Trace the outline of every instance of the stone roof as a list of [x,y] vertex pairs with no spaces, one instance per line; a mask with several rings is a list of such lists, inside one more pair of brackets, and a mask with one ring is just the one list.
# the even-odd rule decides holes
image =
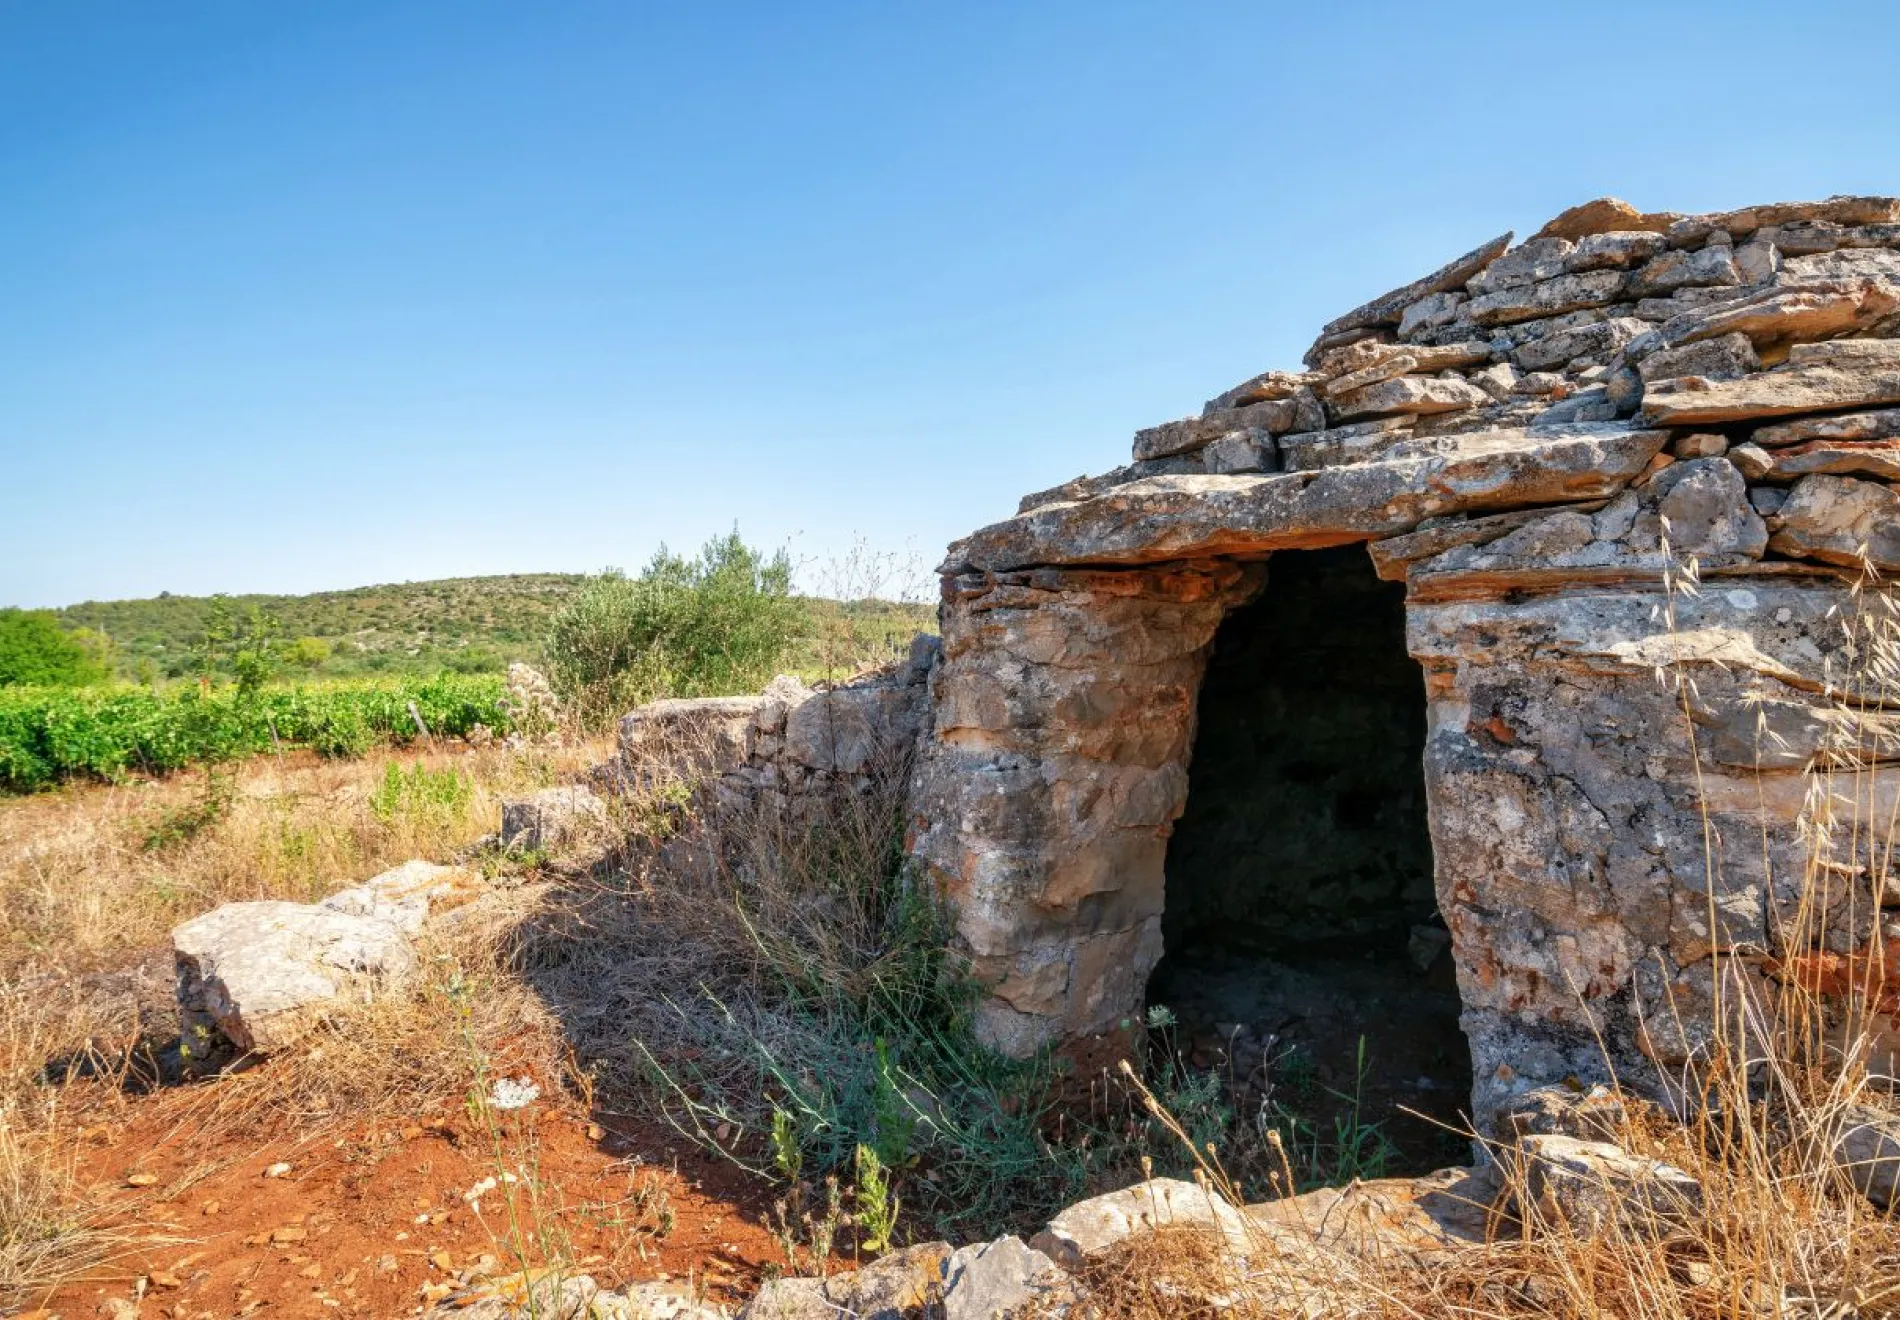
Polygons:
[[1327,323],[1298,371],[1266,371],[1213,398],[1198,414],[1136,432],[1130,464],[1026,497],[1017,515],[953,545],[941,572],[958,574],[1077,564],[1122,565],[1217,556],[1258,557],[1273,550],[1405,537],[1374,555],[1396,577],[1457,550],[1468,572],[1480,546],[1524,533],[1524,519],[1496,516],[1535,509],[1595,520],[1539,529],[1535,562],[1589,572],[1648,566],[1669,548],[1716,566],[1779,561],[1900,568],[1900,497],[1885,483],[1900,477],[1900,198],[1840,197],[1704,215],[1646,214],[1613,198],[1568,209],[1521,245],[1508,233]]

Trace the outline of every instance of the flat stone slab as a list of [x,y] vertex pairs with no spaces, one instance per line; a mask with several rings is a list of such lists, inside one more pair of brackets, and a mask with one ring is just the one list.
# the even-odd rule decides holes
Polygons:
[[1047,505],[980,531],[953,546],[940,574],[1082,564],[1126,565],[1215,556],[1257,557],[1277,550],[1321,547],[1406,533],[1427,517],[1590,500],[1614,495],[1644,470],[1668,437],[1660,430],[1633,430],[1617,424],[1583,424],[1567,427],[1495,430],[1449,437],[1442,453],[1286,474],[1158,477],[1133,482],[1078,502]]
[[211,1026],[241,1050],[266,1053],[287,1049],[342,1005],[372,999],[377,992],[405,982],[416,968],[416,957],[403,930],[389,920],[325,907],[278,901],[230,903],[179,926],[172,934],[179,979],[178,998],[184,1014],[188,1046],[196,1033]]

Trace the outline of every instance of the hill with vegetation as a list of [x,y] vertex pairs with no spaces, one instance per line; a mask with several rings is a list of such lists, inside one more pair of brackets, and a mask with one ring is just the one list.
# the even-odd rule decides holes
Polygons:
[[[323,676],[497,671],[512,661],[533,659],[538,653],[550,614],[586,581],[583,575],[546,573],[490,576],[378,585],[303,595],[240,595],[220,598],[243,616],[255,609],[276,620],[304,670]],[[193,651],[213,619],[216,597],[162,594],[154,598],[81,603],[56,611],[62,623],[109,637],[119,672],[126,678],[180,677],[193,671]]]
[[[248,616],[253,609],[277,621],[290,670],[313,677],[418,676],[442,672],[497,673],[516,660],[540,663],[551,616],[589,580],[581,574],[537,573],[431,580],[298,595],[181,596],[168,593],[145,599],[82,602],[54,612],[63,626],[107,638],[116,675],[136,682],[194,674],[194,651],[211,625],[220,599],[236,615]],[[807,678],[834,677],[862,662],[900,653],[914,633],[935,629],[934,606],[877,600],[842,602],[806,597],[809,626],[794,648],[791,666]]]

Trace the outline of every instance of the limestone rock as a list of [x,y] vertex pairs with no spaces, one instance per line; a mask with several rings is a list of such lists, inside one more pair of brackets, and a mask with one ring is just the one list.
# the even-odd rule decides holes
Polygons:
[[1489,1214],[1498,1192],[1494,1170],[1445,1169],[1418,1178],[1391,1178],[1356,1181],[1345,1188],[1321,1188],[1301,1195],[1247,1205],[1243,1212],[1254,1235],[1267,1238],[1283,1262],[1297,1268],[1304,1256],[1321,1265],[1325,1254],[1343,1253],[1364,1260],[1419,1260],[1487,1240]]
[[1309,373],[1295,373],[1269,370],[1208,401],[1204,408],[1206,414],[1238,408],[1257,403],[1291,398],[1302,389],[1317,382],[1317,378]]
[[1900,403],[1900,365],[1857,369],[1825,365],[1791,366],[1731,381],[1714,381],[1695,376],[1650,382],[1646,389],[1640,415],[1647,423],[1672,426],[1697,425]]
[[598,1318],[628,1316],[628,1320],[647,1320],[644,1316],[615,1309],[591,1276],[538,1270],[483,1280],[445,1300],[425,1313],[428,1317],[456,1317],[460,1320],[594,1320]]
[[1537,237],[1507,251],[1468,281],[1466,287],[1474,297],[1504,290],[1524,287],[1542,281],[1553,279],[1569,269],[1567,261],[1576,246],[1567,239],[1555,237]]
[[754,1296],[738,1314],[738,1320],[836,1320],[840,1315],[850,1315],[831,1302],[827,1294],[827,1281],[819,1278],[792,1277],[768,1280],[761,1285]]
[[1288,471],[1304,471],[1362,461],[1378,457],[1412,436],[1412,418],[1400,416],[1331,428],[1322,431],[1289,435],[1280,438],[1279,449],[1284,469]]
[[607,820],[606,804],[586,787],[573,785],[549,787],[522,798],[504,799],[501,809],[501,836],[505,846],[533,851],[552,851],[603,827]]
[[1744,443],[1731,447],[1726,455],[1748,481],[1758,481],[1772,471],[1773,461],[1767,451],[1752,443]]
[[1673,554],[1737,555],[1758,560],[1767,547],[1768,537],[1764,523],[1747,502],[1745,481],[1734,466],[1719,456],[1676,463],[1651,484],[1658,499],[1657,512],[1666,525]]
[[1612,197],[1604,197],[1570,208],[1548,222],[1535,237],[1560,237],[1575,240],[1586,240],[1593,235],[1609,233],[1652,232],[1659,234],[1677,217],[1673,214],[1645,215],[1627,203]]
[[886,759],[907,755],[921,728],[920,690],[915,684],[893,681],[844,685],[819,692],[788,710],[784,728],[784,757],[822,775],[857,776],[875,772]]
[[1823,441],[1780,447],[1772,451],[1755,450],[1764,458],[1758,477],[1790,481],[1811,474],[1871,477],[1889,481],[1900,481],[1900,436],[1889,440],[1835,442]]
[[319,906],[330,911],[388,922],[404,935],[414,936],[435,911],[470,900],[483,890],[479,878],[462,868],[439,865],[416,859],[384,872],[357,886],[340,891],[323,900]]
[[1508,248],[1513,234],[1507,232],[1456,259],[1429,275],[1385,294],[1328,323],[1323,327],[1321,338],[1361,328],[1396,324],[1404,310],[1429,295],[1460,289]]
[[1630,1117],[1624,1098],[1613,1088],[1598,1084],[1576,1089],[1561,1085],[1534,1086],[1508,1103],[1500,1114],[1500,1134],[1518,1140],[1537,1135],[1555,1135],[1592,1141],[1615,1143],[1623,1134]]
[[416,967],[416,956],[401,928],[389,921],[325,907],[276,901],[230,903],[176,927],[172,936],[178,971],[178,999],[185,1019],[186,1039],[211,1026],[241,1050],[267,1054],[291,1047],[312,1028],[353,1002],[364,1002],[407,981]]
[[731,1312],[723,1307],[696,1300],[688,1283],[656,1282],[629,1284],[616,1292],[598,1292],[591,1300],[591,1309],[585,1313],[585,1320],[730,1320]]
[[1332,406],[1341,419],[1389,414],[1430,414],[1481,406],[1491,401],[1486,393],[1462,380],[1413,377],[1398,377],[1357,388],[1332,400]]
[[1900,369],[1900,340],[1876,338],[1851,338],[1815,343],[1794,344],[1788,349],[1786,361],[1788,369],[1824,367],[1845,370],[1879,371]]
[[1398,329],[1399,337],[1410,343],[1425,334],[1453,322],[1459,309],[1468,297],[1462,292],[1446,291],[1430,294],[1407,306],[1402,313]]
[[1671,451],[1677,458],[1688,459],[1719,457],[1726,455],[1729,449],[1729,443],[1726,437],[1716,433],[1698,432],[1680,436],[1671,443]]
[[1573,392],[1540,412],[1532,419],[1531,428],[1569,427],[1613,421],[1618,416],[1616,404],[1610,399],[1607,387],[1594,387]]
[[1375,360],[1362,367],[1348,371],[1327,381],[1320,392],[1328,398],[1336,398],[1361,387],[1417,371],[1420,366],[1418,358],[1411,353],[1396,353]]
[[1277,452],[1272,435],[1264,430],[1230,432],[1210,443],[1204,451],[1205,470],[1212,474],[1271,472],[1277,468]]
[[1605,361],[1649,327],[1635,318],[1618,317],[1576,327],[1526,342],[1515,349],[1513,358],[1519,368],[1531,372],[1558,369],[1577,358],[1590,357]]
[[1432,519],[1413,532],[1373,542],[1367,547],[1380,577],[1387,580],[1404,580],[1411,564],[1437,556],[1459,547],[1488,544],[1526,525],[1560,513],[1590,514],[1603,507],[1601,501],[1558,508],[1516,511],[1479,517],[1456,516]]
[[[1785,504],[1788,491],[1773,487],[1764,486],[1750,488],[1750,502],[1764,518],[1770,518],[1777,514]],[[1743,446],[1729,455],[1746,476],[1749,470],[1739,455],[1751,446]],[[1764,451],[1756,450],[1756,454],[1764,454]],[[1768,465],[1764,463],[1762,467],[1764,472]]]
[[1640,407],[1644,389],[1644,382],[1637,371],[1626,366],[1607,373],[1603,385],[1606,399],[1617,418],[1631,417]]
[[1518,1144],[1529,1207],[1546,1224],[1562,1223],[1587,1236],[1603,1236],[1618,1232],[1657,1233],[1698,1213],[1702,1203],[1702,1188],[1691,1175],[1666,1163],[1639,1158],[1610,1143],[1554,1134],[1525,1136]]
[[1244,1252],[1249,1240],[1246,1220],[1241,1211],[1208,1188],[1181,1180],[1160,1178],[1080,1202],[1063,1210],[1028,1245],[1063,1268],[1073,1271],[1091,1258],[1136,1235],[1172,1225],[1202,1227],[1219,1233],[1233,1249]]
[[1626,296],[1632,298],[1652,297],[1690,286],[1735,286],[1742,282],[1730,249],[1726,247],[1707,247],[1694,252],[1672,251],[1663,253],[1645,265],[1632,276],[1625,288]]
[[1870,326],[1900,308],[1900,292],[1885,282],[1874,280],[1833,280],[1774,286],[1760,292],[1685,312],[1662,323],[1650,344],[1646,335],[1626,349],[1633,360],[1659,348],[1678,346],[1735,333],[1744,334],[1760,353],[1792,344],[1827,339]]
[[1004,1320],[1030,1303],[1049,1286],[1059,1271],[1052,1260],[1012,1235],[990,1242],[964,1247],[952,1253],[944,1262],[943,1320]]
[[1761,363],[1748,337],[1738,332],[1716,338],[1702,340],[1676,348],[1658,351],[1644,358],[1636,369],[1644,382],[1688,376],[1696,376],[1711,380],[1734,380],[1761,370]]
[[1259,402],[1238,408],[1215,410],[1198,417],[1186,418],[1137,432],[1133,447],[1133,456],[1138,461],[1151,460],[1202,448],[1210,442],[1232,432],[1254,429],[1277,433],[1294,429],[1298,406],[1292,398]]
[[1900,200],[1892,197],[1836,195],[1820,201],[1776,203],[1750,207],[1705,217],[1708,227],[1723,229],[1733,234],[1748,234],[1765,227],[1818,222],[1842,226],[1888,224],[1900,219]]
[[1641,230],[1610,230],[1582,236],[1565,262],[1565,270],[1572,273],[1600,269],[1626,269],[1643,263],[1665,250],[1666,242],[1661,233]]
[[1518,368],[1507,362],[1496,364],[1474,373],[1469,377],[1470,381],[1496,401],[1502,402],[1513,394],[1521,378]]
[[1871,278],[1892,282],[1900,280],[1900,251],[1880,248],[1834,250],[1786,259],[1783,264],[1784,277],[1790,281]]
[[1900,438],[1900,408],[1804,419],[1762,427],[1755,430],[1750,438],[1757,445],[1775,447],[1814,441],[1870,441]]
[[1521,397],[1539,398],[1566,397],[1572,388],[1561,374],[1545,371],[1534,371],[1519,377],[1511,393]]
[[942,1269],[952,1252],[946,1243],[931,1242],[890,1252],[862,1268],[823,1279],[787,1278],[769,1281],[739,1313],[738,1320],[835,1320],[842,1315],[864,1320],[909,1320],[927,1306],[935,1306],[942,1297]]
[[1624,272],[1608,270],[1563,275],[1533,284],[1503,290],[1475,297],[1463,309],[1473,322],[1482,326],[1504,325],[1536,318],[1554,316],[1581,309],[1599,307],[1618,301],[1623,292],[1626,279]]
[[1771,241],[1752,241],[1734,250],[1737,271],[1744,284],[1754,286],[1773,282],[1783,271],[1783,250]]
[[685,779],[714,775],[741,764],[749,753],[753,720],[764,699],[759,696],[665,699],[642,706],[621,719],[618,735],[619,760],[630,775],[658,773]]
[[1085,563],[1148,563],[1216,554],[1250,553],[1398,534],[1430,516],[1591,499],[1613,494],[1638,475],[1661,448],[1667,433],[1597,425],[1539,431],[1509,430],[1458,435],[1444,453],[1272,476],[1156,478],[1123,486],[1081,503],[1046,507],[982,530],[953,546],[942,572]]
[[1816,475],[1801,478],[1778,513],[1770,547],[1778,553],[1792,557],[1804,557],[1857,568],[1864,560],[1884,572],[1900,568],[1900,495],[1888,486],[1842,476]]

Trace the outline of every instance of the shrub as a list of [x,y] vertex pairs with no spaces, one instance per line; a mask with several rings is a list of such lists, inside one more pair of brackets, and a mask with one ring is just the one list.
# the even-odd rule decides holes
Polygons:
[[104,639],[97,634],[68,632],[60,626],[52,611],[33,611],[0,607],[0,687],[19,685],[74,686],[98,683],[106,678],[110,668],[104,661]]
[[584,722],[595,726],[654,696],[728,695],[757,689],[772,677],[804,629],[804,606],[790,596],[791,563],[782,551],[770,556],[745,544],[737,531],[709,541],[695,560],[673,555],[663,547],[637,579],[612,569],[590,580],[552,618],[545,650],[556,690],[571,703]]
[[314,636],[303,636],[283,647],[282,658],[286,664],[303,670],[315,670],[333,655],[333,648],[330,642]]

